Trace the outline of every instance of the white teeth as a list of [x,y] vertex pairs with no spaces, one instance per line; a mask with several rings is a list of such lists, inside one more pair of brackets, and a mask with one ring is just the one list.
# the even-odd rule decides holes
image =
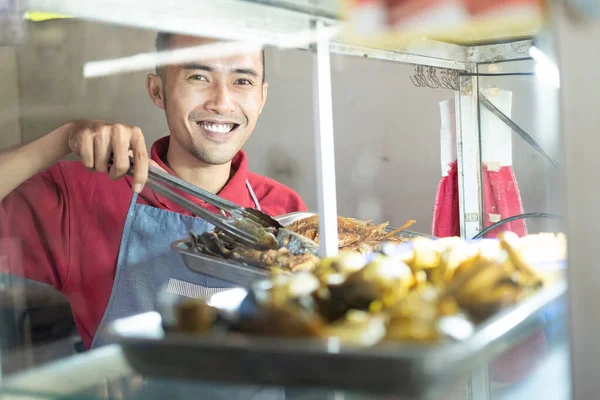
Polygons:
[[211,132],[218,133],[226,133],[230,132],[233,128],[235,124],[225,123],[219,123],[201,122],[200,125],[202,128]]

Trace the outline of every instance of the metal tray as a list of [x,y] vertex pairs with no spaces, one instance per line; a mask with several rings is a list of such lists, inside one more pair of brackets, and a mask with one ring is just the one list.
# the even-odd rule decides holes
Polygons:
[[255,281],[268,278],[270,274],[268,270],[248,265],[223,258],[200,253],[190,249],[190,244],[189,239],[177,241],[171,244],[171,248],[181,254],[184,263],[190,270],[226,281],[244,287],[248,287]]
[[[171,248],[175,251],[181,254],[184,263],[190,270],[226,281],[244,287],[248,287],[255,281],[266,278],[270,275],[267,270],[226,259],[196,252],[190,249],[188,238],[171,243]],[[298,220],[315,215],[316,214],[305,212],[296,212],[275,217],[284,227]],[[398,234],[400,237],[413,238],[419,236],[434,238],[431,236],[409,231],[403,231]],[[386,228],[390,232],[395,228]]]
[[378,345],[370,348],[359,348],[340,345],[337,340],[306,340],[257,337],[231,333],[217,333],[200,336],[177,333],[166,333],[162,330],[160,313],[152,312],[115,321],[109,325],[107,334],[122,347],[123,353],[133,368],[142,375],[241,384],[270,385],[287,387],[324,388],[335,390],[353,390],[385,395],[423,396],[445,388],[492,361],[516,344],[537,332],[548,323],[547,315],[561,308],[566,285],[562,283],[545,289],[511,309],[507,309],[478,326],[471,337],[463,341],[428,346],[403,343]]

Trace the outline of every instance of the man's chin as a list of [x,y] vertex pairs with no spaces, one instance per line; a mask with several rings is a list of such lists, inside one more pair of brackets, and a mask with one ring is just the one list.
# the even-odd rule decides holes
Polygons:
[[215,166],[224,165],[232,161],[238,151],[234,152],[208,152],[204,150],[196,150],[193,154],[197,159],[205,164]]

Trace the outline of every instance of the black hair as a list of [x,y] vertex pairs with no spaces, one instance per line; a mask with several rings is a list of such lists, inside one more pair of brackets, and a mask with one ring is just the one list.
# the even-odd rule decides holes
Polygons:
[[[170,40],[173,35],[172,33],[164,32],[159,32],[156,37],[155,44],[156,51],[159,52],[164,51],[168,49]],[[262,78],[262,83],[264,83],[266,78],[265,61],[265,52],[262,48],[262,65],[263,69]],[[162,75],[163,69],[157,66],[156,71],[157,74]]]

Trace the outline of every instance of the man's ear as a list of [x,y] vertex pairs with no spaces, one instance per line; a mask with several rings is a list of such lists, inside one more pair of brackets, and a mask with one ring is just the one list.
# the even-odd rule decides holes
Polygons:
[[146,85],[148,93],[151,99],[155,105],[163,109],[165,108],[165,98],[164,87],[161,76],[152,73],[147,75]]
[[264,82],[262,86],[262,104],[260,109],[260,113],[262,113],[264,106],[266,102],[268,91],[268,82]]

